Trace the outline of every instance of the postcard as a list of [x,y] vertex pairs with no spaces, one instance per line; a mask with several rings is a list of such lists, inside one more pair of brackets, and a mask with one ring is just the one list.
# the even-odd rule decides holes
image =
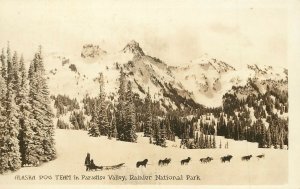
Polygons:
[[92,0],[34,1],[4,1],[0,2],[0,143],[0,188],[33,186],[46,187],[84,186],[99,187],[156,187],[160,186],[173,187],[261,187],[274,186],[284,188],[292,187],[299,188],[296,177],[297,173],[297,120],[293,121],[293,115],[297,115],[297,97],[292,91],[297,89],[295,69],[298,65],[291,63],[297,59],[297,45],[292,46],[298,39],[299,27],[295,26],[300,2],[284,1],[225,0],[213,1],[96,1]]

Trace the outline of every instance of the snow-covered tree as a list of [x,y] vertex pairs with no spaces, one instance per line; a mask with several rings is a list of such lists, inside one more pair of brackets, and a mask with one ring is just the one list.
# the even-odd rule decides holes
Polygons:
[[212,139],[211,134],[209,137],[208,148],[212,148],[212,141],[213,143]]
[[6,103],[6,98],[7,88],[5,79],[0,75],[0,102],[2,105],[4,109],[5,101]]
[[119,97],[118,98],[118,102],[116,114],[116,122],[117,126],[118,138],[120,140],[125,140],[125,136],[126,118],[126,83],[125,74],[122,67],[121,67],[120,71],[119,86],[118,93]]
[[42,54],[40,47],[39,52],[36,53],[32,62],[31,63],[29,71],[30,90],[29,91],[29,101],[32,107],[32,114],[35,121],[34,131],[35,133],[35,142],[37,146],[37,152],[39,155],[39,161],[48,161],[52,160],[56,157],[56,153],[54,139],[54,125],[52,119],[53,115],[52,110],[50,104],[50,97],[46,79]]
[[18,137],[19,131],[18,108],[15,102],[15,95],[13,92],[13,84],[11,81],[9,84],[8,82],[7,98],[6,117],[1,115],[1,112],[0,115],[0,148],[1,152],[0,161],[0,173],[3,173],[9,171],[14,171],[18,170],[21,166],[21,158],[19,150],[19,144]]
[[199,138],[199,146],[201,149],[205,148],[205,144],[203,143],[205,143],[204,139],[204,135],[202,131]]
[[156,145],[161,145],[161,141],[160,128],[160,120],[159,122],[158,118],[154,118],[153,121],[154,130],[153,133],[154,140]]
[[98,112],[98,116],[97,123],[99,128],[100,134],[101,135],[107,136],[109,131],[109,125],[107,116],[106,107],[105,99],[106,97],[104,89],[104,82],[103,75],[104,74],[100,73],[100,77],[99,81],[100,85],[99,105]]
[[259,144],[260,149],[261,148],[265,147],[266,143],[266,131],[265,126],[262,120],[260,119],[258,119],[254,124],[253,126],[256,128],[257,132],[256,138]]
[[209,139],[208,135],[205,135],[204,140],[204,148],[209,148]]
[[[12,60],[12,74],[13,88],[15,92],[17,100],[16,98],[16,103],[18,106],[18,95],[20,88],[20,77],[19,73],[20,75],[19,65],[19,61],[17,52],[14,52],[14,54]],[[24,60],[25,59],[21,58],[20,62],[24,62]]]
[[283,136],[283,132],[281,131],[279,135],[279,143],[280,149],[283,149],[284,147]]
[[4,48],[3,48],[0,56],[1,66],[1,74],[2,78],[6,81],[7,77],[7,65],[6,58],[4,50]]
[[109,133],[108,138],[111,139],[111,137],[116,138],[117,138],[117,136],[118,132],[117,134],[116,121],[115,116],[113,116],[111,120],[111,121],[109,129]]
[[159,144],[163,147],[166,147],[167,134],[165,121],[161,121],[160,124],[161,125],[160,128],[160,132],[161,144]]
[[14,77],[13,76],[13,67],[11,55],[11,52],[9,44],[8,43],[7,52],[7,56],[6,60],[7,62],[6,61],[7,67],[7,73],[6,80],[7,80],[6,82],[8,87],[8,84],[12,82]]
[[270,127],[267,131],[266,136],[266,143],[268,148],[271,148],[272,144],[271,136]]
[[19,142],[21,155],[22,165],[30,165],[37,166],[39,163],[39,156],[36,150],[37,146],[34,140],[34,133],[33,129],[35,125],[34,124],[34,120],[32,119],[31,108],[28,95],[29,94],[28,87],[28,83],[26,71],[24,63],[21,57],[20,68],[20,87],[18,95],[19,103],[19,107],[20,111],[19,116],[20,131],[19,136]]
[[[18,58],[16,62],[13,61],[13,65],[14,79],[14,89],[16,92],[16,104],[19,105],[21,99],[20,98],[20,94],[19,94],[22,87],[21,84],[22,86],[22,79],[25,81],[27,82],[27,76],[24,64],[24,59],[22,54],[19,61]],[[24,79],[24,78],[22,78],[22,74],[24,75],[24,74],[26,75],[25,80]],[[21,64],[24,67],[22,68],[21,69]]]
[[216,148],[216,140],[215,135],[213,135],[212,148]]
[[153,119],[151,104],[151,99],[149,91],[149,87],[148,90],[147,95],[145,99],[146,113],[145,111],[146,115],[146,120],[144,128],[144,136],[147,137],[151,136],[153,133],[153,128],[152,117]]
[[136,118],[135,105],[133,99],[133,95],[131,82],[129,81],[127,85],[126,100],[126,120],[125,137],[125,141],[134,142],[136,142],[137,138],[136,131]]
[[95,137],[99,137],[100,135],[99,129],[98,125],[94,122],[90,122],[90,127],[89,125],[88,132],[89,136]]
[[195,144],[198,144],[199,138],[198,132],[197,132],[194,139]]

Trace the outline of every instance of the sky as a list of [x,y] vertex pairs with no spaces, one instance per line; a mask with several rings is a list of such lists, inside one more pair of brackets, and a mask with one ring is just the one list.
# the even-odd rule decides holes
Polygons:
[[52,0],[34,1],[0,0],[0,47],[4,48],[9,40],[12,49],[24,54],[25,58],[31,58],[41,43],[45,52],[75,53],[79,55],[83,44],[90,43],[97,44],[104,50],[111,52],[119,51],[131,40],[137,41],[146,54],[157,57],[171,65],[181,65],[198,58],[206,53],[210,56],[224,61],[236,67],[248,64],[263,64],[286,67],[287,63],[287,31],[288,17],[287,4],[282,0],[273,1],[267,0],[263,1],[257,0],[244,1],[240,0],[213,0],[209,1],[193,0],[180,1],[168,0],[139,1],[119,0],[106,1],[86,0]]

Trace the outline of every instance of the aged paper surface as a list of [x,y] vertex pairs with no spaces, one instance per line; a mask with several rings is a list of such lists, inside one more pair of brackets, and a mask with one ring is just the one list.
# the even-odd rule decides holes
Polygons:
[[220,1],[80,1],[11,1],[1,0],[0,5],[0,45],[1,49],[0,104],[0,188],[64,188],[89,187],[120,188],[124,187],[217,188],[229,187],[246,188],[299,188],[299,142],[297,121],[299,102],[298,80],[300,32],[299,21],[300,1]]

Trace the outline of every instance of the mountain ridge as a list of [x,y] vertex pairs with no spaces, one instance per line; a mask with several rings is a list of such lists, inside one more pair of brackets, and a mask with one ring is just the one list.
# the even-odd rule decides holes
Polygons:
[[[255,78],[258,82],[265,82],[269,79],[276,82],[280,80],[286,81],[283,85],[287,84],[287,70],[283,70],[267,66],[249,65],[245,68],[237,70],[235,67],[223,61],[212,58],[207,55],[186,63],[180,66],[171,66],[158,58],[145,54],[139,43],[133,40],[124,46],[121,51],[114,53],[107,53],[105,50],[105,56],[96,60],[91,65],[85,58],[79,57],[77,55],[62,59],[50,55],[46,57],[46,61],[52,62],[47,70],[50,80],[50,90],[55,94],[61,93],[69,96],[81,99],[87,94],[93,96],[98,95],[97,78],[100,71],[104,76],[107,94],[113,96],[117,95],[119,71],[120,67],[123,67],[127,77],[133,84],[133,89],[141,98],[145,97],[145,92],[149,88],[152,98],[160,102],[162,106],[176,109],[191,106],[191,104],[197,104],[209,107],[217,107],[222,105],[222,98],[225,93],[231,90],[233,86],[245,86],[249,78]],[[76,67],[77,73],[68,68],[71,64]],[[89,45],[95,47],[102,50],[98,45]]]

